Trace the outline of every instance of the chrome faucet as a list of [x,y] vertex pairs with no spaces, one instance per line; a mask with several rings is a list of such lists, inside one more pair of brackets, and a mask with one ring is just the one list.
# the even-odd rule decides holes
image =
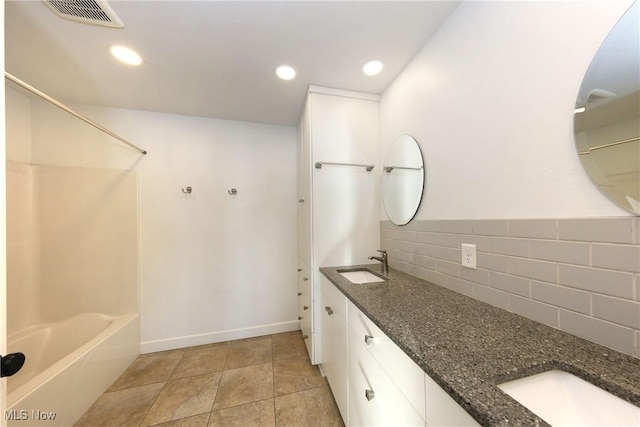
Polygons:
[[372,260],[376,260],[381,262],[382,274],[387,274],[388,272],[388,261],[387,252],[383,250],[379,250],[377,251],[381,253],[381,257],[373,256],[368,257],[368,259]]

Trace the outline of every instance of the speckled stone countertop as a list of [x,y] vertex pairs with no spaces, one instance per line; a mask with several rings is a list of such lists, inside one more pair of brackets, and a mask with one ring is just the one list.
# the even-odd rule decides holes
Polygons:
[[483,426],[527,426],[548,424],[499,389],[497,384],[553,369],[559,369],[576,375],[640,407],[640,360],[525,318],[393,269],[386,276],[390,281],[380,283],[354,284],[339,274],[336,270],[367,268],[374,272],[380,272],[380,265],[370,265],[320,268],[321,273],[326,277],[384,332],[436,382]]

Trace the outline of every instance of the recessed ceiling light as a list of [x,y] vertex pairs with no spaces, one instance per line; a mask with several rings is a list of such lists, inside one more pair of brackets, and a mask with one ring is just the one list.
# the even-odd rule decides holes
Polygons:
[[279,66],[276,70],[276,73],[279,78],[285,80],[290,80],[296,77],[296,72],[292,67],[285,65],[281,65],[283,66]]
[[364,74],[371,76],[379,74],[381,72],[383,68],[383,64],[381,61],[377,60],[372,60],[370,61],[369,61],[364,65],[362,71],[363,69]]
[[574,110],[574,114],[576,114],[581,113],[586,111],[586,108],[584,107],[579,107]]
[[122,62],[129,65],[140,65],[142,62],[142,58],[138,53],[131,49],[127,47],[120,45],[111,45],[110,50],[111,54],[117,59]]

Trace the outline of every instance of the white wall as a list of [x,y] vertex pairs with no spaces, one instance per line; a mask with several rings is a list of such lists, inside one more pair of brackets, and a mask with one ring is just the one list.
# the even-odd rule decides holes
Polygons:
[[632,0],[583,2],[569,1],[545,2],[470,2],[462,4],[383,94],[381,104],[381,157],[400,134],[413,135],[422,147],[426,168],[426,183],[421,207],[416,219],[560,218],[565,217],[622,216],[629,215],[601,194],[583,169],[575,150],[573,134],[573,110],[579,87],[590,62],[604,38],[630,4]]
[[[37,101],[32,105],[32,157],[35,164],[130,169],[138,170],[140,190],[140,300],[142,351],[146,352],[254,335],[297,329],[296,280],[296,128],[136,111],[75,105],[76,110],[147,150],[146,157],[45,103]],[[189,186],[194,189],[191,195],[184,195],[180,189]],[[226,192],[233,187],[239,191],[235,197]]]

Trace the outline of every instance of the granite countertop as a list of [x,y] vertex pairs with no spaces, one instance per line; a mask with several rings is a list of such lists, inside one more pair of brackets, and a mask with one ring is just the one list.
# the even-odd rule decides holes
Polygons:
[[498,388],[497,384],[553,369],[559,369],[576,375],[640,407],[640,359],[635,358],[528,319],[393,269],[386,275],[388,282],[364,284],[352,284],[336,271],[364,267],[374,272],[380,272],[380,264],[370,265],[320,268],[321,272],[460,405],[482,425],[549,425]]

